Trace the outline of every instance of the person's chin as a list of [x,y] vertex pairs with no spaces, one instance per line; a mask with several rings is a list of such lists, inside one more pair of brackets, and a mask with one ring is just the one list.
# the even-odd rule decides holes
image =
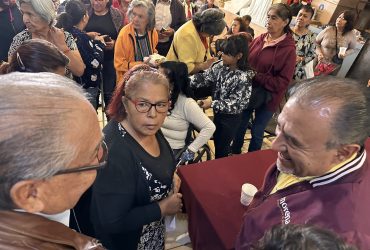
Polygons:
[[147,125],[148,126],[144,126],[144,130],[146,135],[153,135],[157,133],[158,129],[158,127],[157,126]]
[[277,168],[280,172],[291,175],[294,175],[294,168],[293,170],[292,166],[288,166],[285,164],[284,166],[284,163],[279,159],[277,159],[276,166],[277,164]]

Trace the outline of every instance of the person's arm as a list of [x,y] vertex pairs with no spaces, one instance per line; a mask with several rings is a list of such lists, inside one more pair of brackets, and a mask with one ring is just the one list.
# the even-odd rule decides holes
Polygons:
[[211,105],[214,111],[221,111],[227,113],[235,113],[235,110],[242,110],[246,109],[248,105],[251,92],[252,80],[254,76],[253,71],[249,71],[241,75],[236,76],[234,75],[233,79],[238,82],[237,88],[233,89],[233,95],[228,98],[222,98],[218,100],[213,100]]
[[199,149],[201,147],[208,142],[208,141],[212,136],[216,128],[214,124],[203,111],[193,99],[188,98],[184,106],[184,110],[185,118],[189,123],[193,124],[195,128],[199,131],[195,139],[187,148],[193,152],[197,152]]
[[[204,57],[204,53],[198,51],[199,47],[199,39],[197,34],[192,34],[186,33],[184,34],[180,34],[176,35],[172,44],[173,53],[177,57],[177,61],[183,62],[187,65],[189,74],[194,74],[205,70],[209,68],[216,59],[211,59],[205,62],[196,62],[197,58],[199,57],[199,53],[202,53],[201,57]],[[173,52],[176,51],[176,53]],[[170,54],[171,50],[169,53]]]
[[10,62],[12,54],[15,52],[24,41],[22,39],[23,35],[21,35],[25,33],[25,31],[23,31],[21,32],[14,37],[8,51],[8,62]]
[[49,40],[55,45],[68,57],[70,61],[68,65],[68,69],[72,72],[73,75],[78,77],[83,75],[86,66],[85,65],[83,61],[79,51],[76,43],[74,40],[73,36],[71,34],[60,29],[55,27],[50,28],[49,37],[48,41]]
[[305,56],[303,62],[302,60],[302,65],[304,65],[308,63],[314,59],[316,55],[316,34],[312,33],[310,36],[309,41],[309,46],[307,54]]
[[316,54],[319,62],[320,61],[325,57],[322,50],[321,45],[322,42],[324,38],[330,27],[327,27],[318,34],[315,41],[316,41]]
[[295,68],[296,60],[296,52],[294,46],[288,51],[286,53],[286,58],[275,58],[275,60],[281,60],[284,62],[281,70],[274,75],[269,72],[267,73],[257,73],[254,79],[257,82],[266,89],[271,92],[277,92],[277,93],[281,92],[281,89],[286,89],[291,81],[293,77]]
[[87,34],[86,37],[82,37],[76,41],[78,42],[76,42],[82,58],[86,66],[86,68],[95,69],[100,69],[104,59],[104,54],[103,50],[105,46],[103,42],[105,41],[102,39],[98,39],[98,37],[96,37],[97,40],[92,40]]
[[207,61],[199,63],[194,63],[194,65],[193,70],[188,74],[195,74],[199,72],[204,71],[210,68],[213,63],[217,61],[217,58],[213,58],[215,57],[212,58],[207,60]]
[[218,70],[220,70],[220,67],[221,63],[217,63],[219,64],[215,64],[214,66],[209,68],[203,72],[199,73],[196,74],[191,77],[190,85],[192,88],[196,88],[211,87],[216,83]]
[[355,49],[357,45],[357,40],[355,35],[353,31],[352,31],[347,34],[346,34],[348,41],[349,39],[348,47],[345,53],[345,54],[344,58],[345,57],[353,53],[354,53]]

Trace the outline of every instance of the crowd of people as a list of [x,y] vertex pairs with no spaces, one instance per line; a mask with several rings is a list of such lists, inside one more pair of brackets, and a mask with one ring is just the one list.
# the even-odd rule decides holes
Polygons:
[[[165,219],[182,211],[181,181],[176,171],[179,163],[191,162],[201,147],[213,139],[216,159],[242,153],[246,131],[252,129],[248,152],[261,150],[265,130],[273,115],[278,115],[276,135],[271,148],[278,152],[278,159],[266,174],[264,183],[247,209],[235,245],[236,249],[298,249],[304,245],[315,246],[319,249],[352,249],[346,242],[362,249],[370,248],[370,222],[365,215],[370,202],[366,193],[370,185],[370,165],[366,155],[365,142],[369,135],[369,105],[366,94],[358,82],[332,77],[317,77],[336,73],[345,58],[353,52],[357,42],[353,29],[356,15],[348,10],[341,13],[334,23],[315,35],[309,28],[315,9],[296,0],[291,7],[281,3],[271,5],[266,15],[266,32],[259,35],[250,27],[252,16],[236,17],[227,25],[224,12],[211,0],[67,0],[62,3],[52,0],[0,0],[0,37],[1,41],[0,88],[1,103],[0,108],[0,248],[9,249],[94,249],[165,249]],[[101,102],[109,123],[101,131],[96,114]],[[289,205],[289,219],[281,206],[282,202]],[[292,11],[296,12],[295,24],[291,25]],[[204,112],[212,108],[213,120]],[[287,247],[271,248],[275,243]]]

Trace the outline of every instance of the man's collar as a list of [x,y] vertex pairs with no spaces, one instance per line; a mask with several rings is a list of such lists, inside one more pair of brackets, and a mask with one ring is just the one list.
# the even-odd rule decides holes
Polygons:
[[[56,221],[63,224],[68,227],[69,227],[70,214],[70,210],[69,209],[57,214],[49,215],[51,214],[38,213],[34,213],[36,214],[53,221]],[[22,209],[14,209],[14,211],[21,212],[25,212],[26,214],[26,211]]]
[[312,186],[315,187],[325,185],[333,182],[351,173],[356,170],[360,169],[363,165],[366,160],[366,150],[364,150],[356,155],[356,156],[345,161],[340,167],[335,169],[334,171],[330,171],[326,174],[319,177],[314,178],[309,181]]

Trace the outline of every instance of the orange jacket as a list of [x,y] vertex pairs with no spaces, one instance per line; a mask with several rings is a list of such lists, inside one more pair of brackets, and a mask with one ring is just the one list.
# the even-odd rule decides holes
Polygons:
[[[117,38],[114,51],[114,66],[116,70],[117,84],[120,84],[123,78],[123,75],[131,68],[136,65],[144,63],[140,61],[135,61],[136,42],[135,41],[135,32],[132,23],[129,24],[122,28]],[[156,47],[158,43],[158,34],[155,29],[151,31],[148,31],[148,35],[152,53],[156,53]]]

